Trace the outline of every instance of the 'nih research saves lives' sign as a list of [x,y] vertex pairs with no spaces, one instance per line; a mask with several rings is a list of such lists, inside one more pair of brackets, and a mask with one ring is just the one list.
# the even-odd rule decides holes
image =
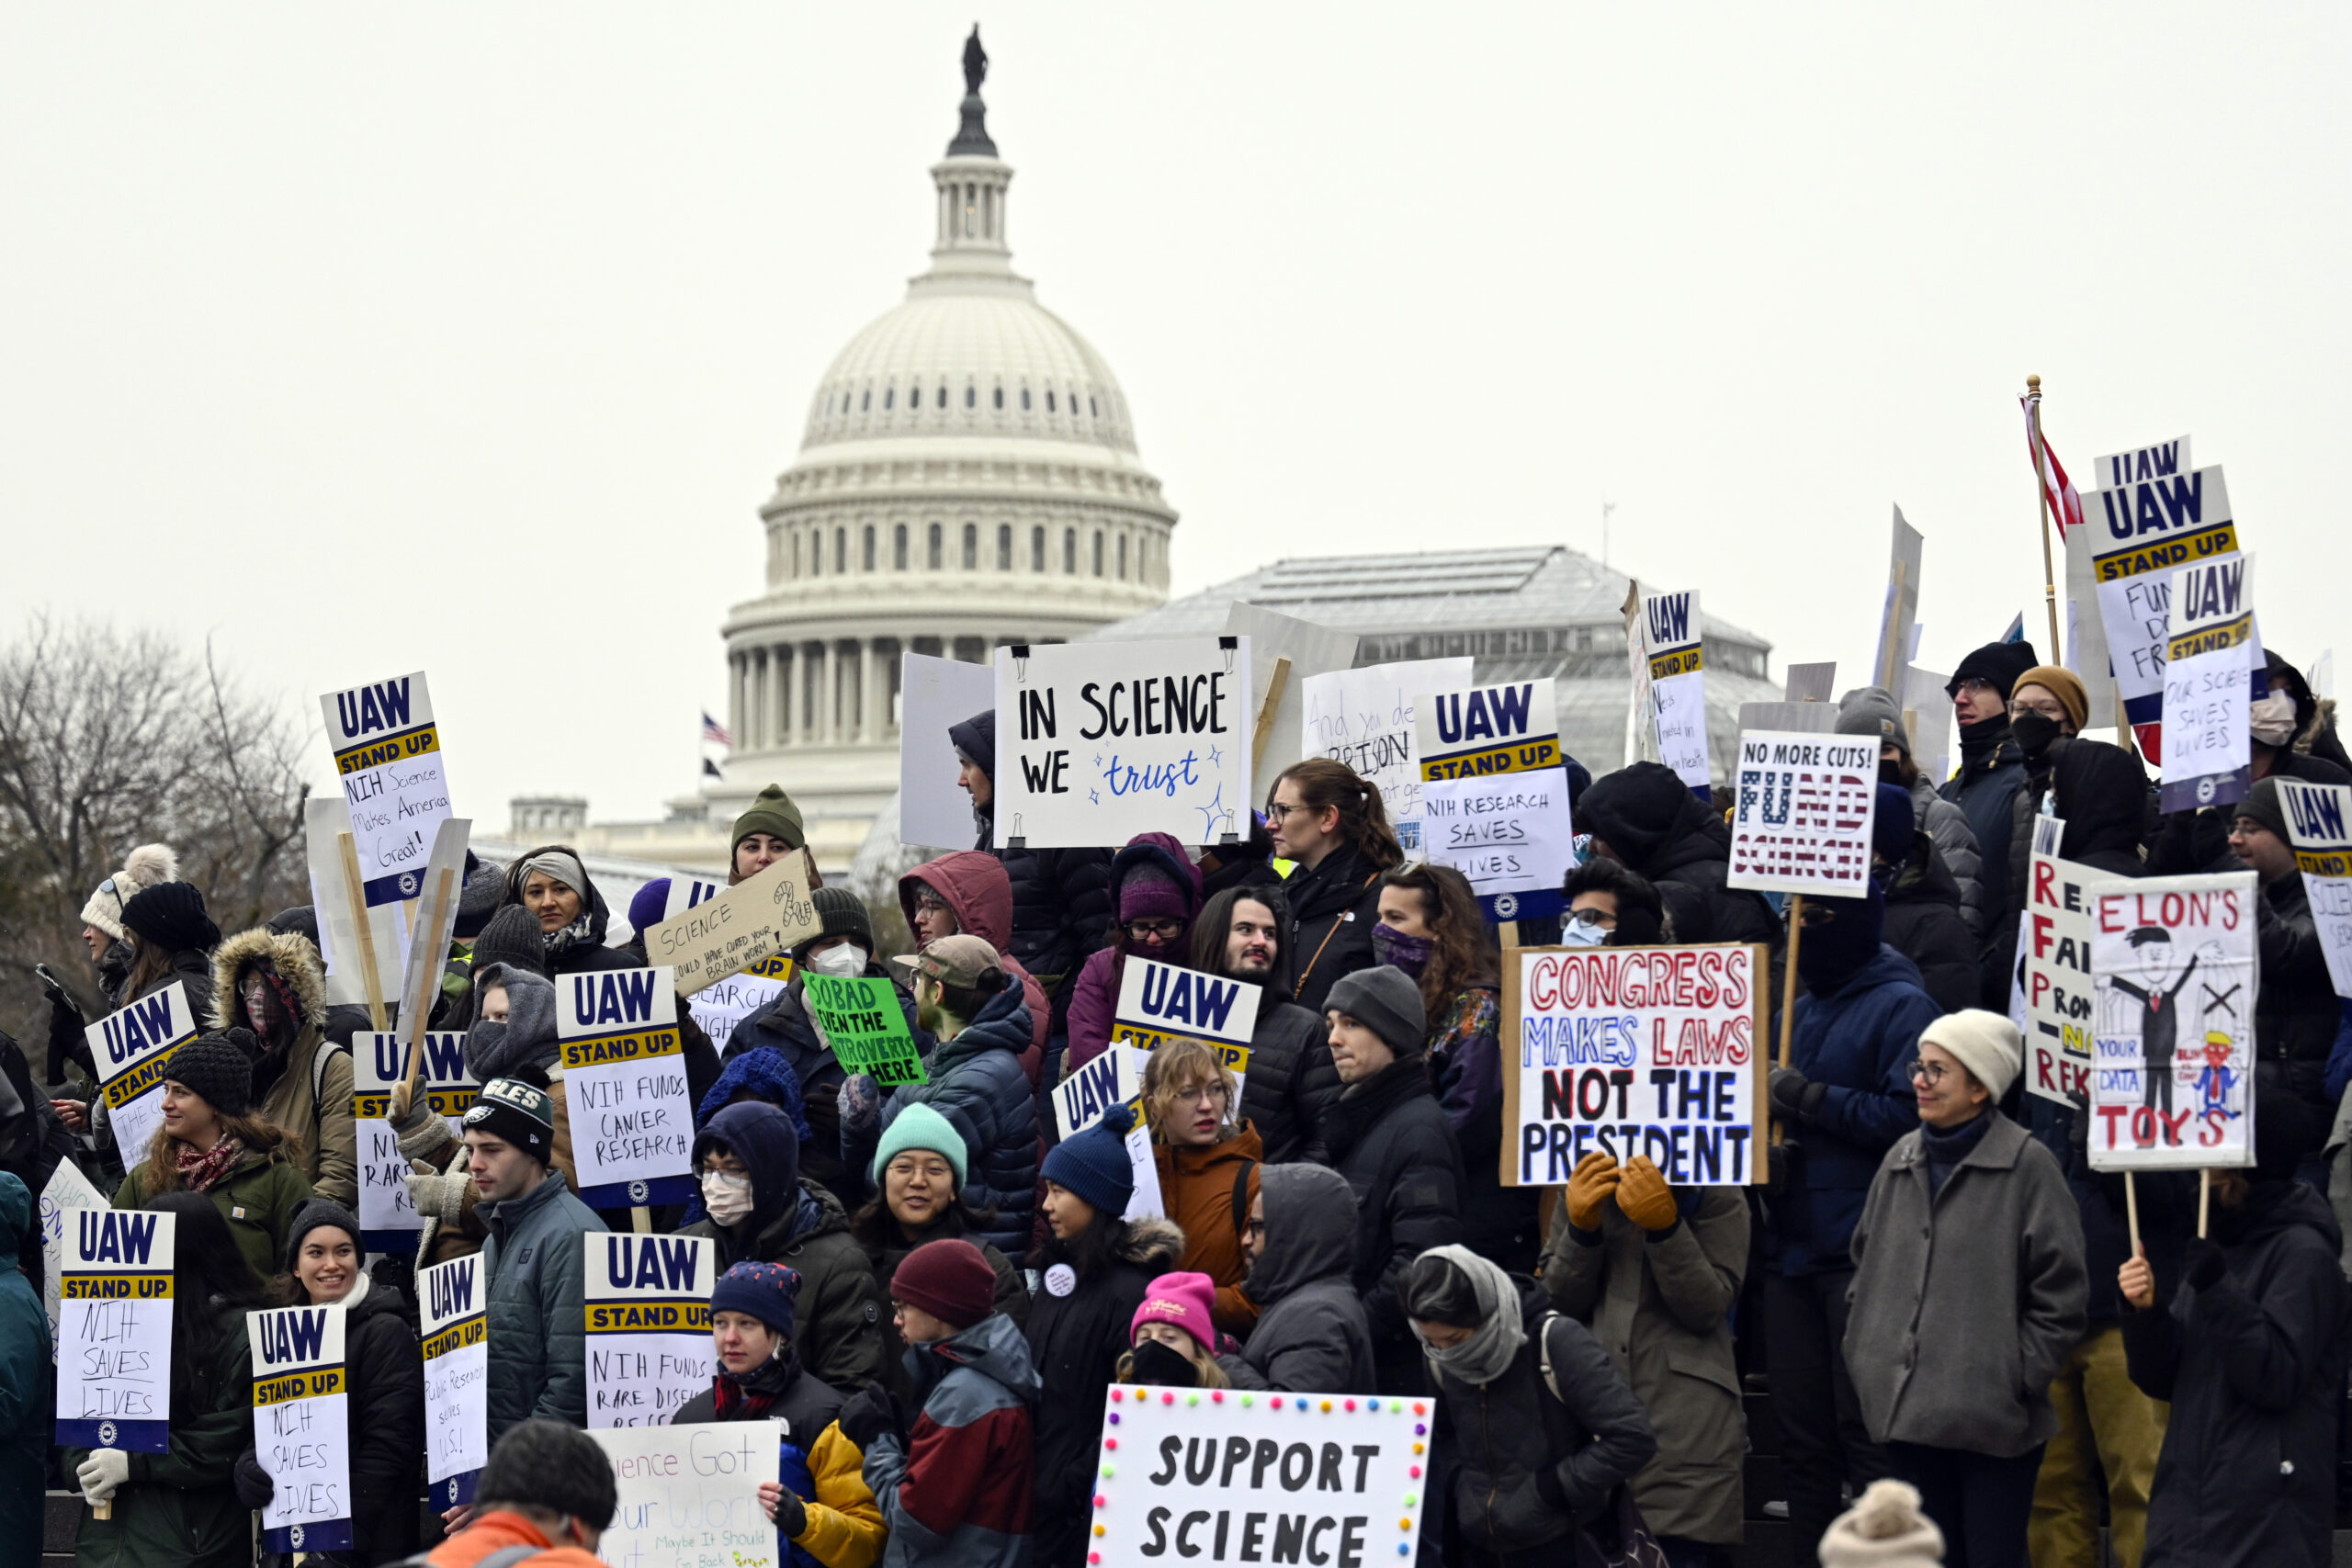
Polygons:
[[367,905],[373,906],[418,897],[439,824],[452,816],[450,796],[424,675],[417,672],[322,695],[326,731],[349,812]]
[[1564,907],[1559,885],[1574,858],[1567,778],[1558,743],[1554,682],[1545,680],[1430,694],[1416,699],[1416,741],[1422,780],[1423,846],[1430,863],[1453,867],[1469,881],[1489,921],[1543,919]]

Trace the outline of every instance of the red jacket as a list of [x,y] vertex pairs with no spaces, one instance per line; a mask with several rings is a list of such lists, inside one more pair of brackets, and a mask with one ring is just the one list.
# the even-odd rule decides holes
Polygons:
[[899,895],[910,931],[914,930],[917,883],[930,886],[951,908],[961,932],[977,935],[997,950],[1005,973],[1020,976],[1032,1021],[1033,1045],[1019,1056],[1033,1090],[1039,1086],[1045,1047],[1051,1028],[1051,1010],[1041,984],[1010,953],[1013,905],[1011,881],[1002,864],[990,854],[962,850],[917,866],[899,879]]

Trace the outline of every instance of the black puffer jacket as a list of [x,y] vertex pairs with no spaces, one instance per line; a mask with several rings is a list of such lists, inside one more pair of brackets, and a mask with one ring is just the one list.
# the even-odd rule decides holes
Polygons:
[[1981,988],[1977,941],[1969,931],[1962,913],[1961,890],[1928,833],[1916,830],[1911,854],[1893,874],[1887,891],[1882,941],[1912,960],[1920,971],[1922,987],[1945,1011],[1954,1011],[1975,1006]]
[[2030,888],[2033,823],[2048,794],[2052,814],[2065,822],[2058,856],[2119,876],[2136,877],[2149,874],[2137,851],[2151,798],[2146,773],[2133,754],[2117,746],[2077,737],[2054,739],[2038,768],[2024,769],[2010,803],[2011,829],[2004,876],[2005,902],[1988,909],[1989,923],[1983,961],[1983,1005],[2006,1012],[2016,963],[2017,938]]
[[[1001,849],[996,847],[992,806],[975,806],[976,850],[992,855],[1003,864],[1013,891],[1013,912],[1009,952],[1029,973],[1044,978],[1053,998],[1067,997],[1068,984],[1085,957],[1100,945],[1114,919],[1109,889],[1112,852],[1109,848]],[[994,778],[995,714],[992,708],[950,727],[950,739],[956,749]]]
[[2292,871],[2260,887],[2256,931],[2259,980],[2255,1009],[2257,1080],[2278,1075],[2325,1124],[2332,1122],[2335,1105],[2324,1091],[2324,1072],[2341,1016],[2302,876]]
[[1320,1128],[1324,1118],[1344,1089],[1330,1053],[1328,1028],[1320,1016],[1272,994],[1272,987],[1261,1003],[1251,1041],[1250,1065],[1243,1089],[1240,1119],[1255,1126],[1262,1141],[1264,1162],[1271,1165],[1303,1159],[1329,1164]]
[[1784,935],[1770,904],[1756,893],[1728,889],[1729,830],[1719,816],[1695,797],[1671,768],[1644,761],[1595,780],[1578,802],[1583,824],[1622,863],[1655,884],[1672,920],[1678,943],[1757,942],[1779,949]]
[[1371,932],[1376,923],[1380,872],[1352,846],[1341,845],[1312,869],[1295,872],[1283,886],[1289,914],[1283,939],[1293,981],[1291,998],[1319,1017],[1331,987],[1345,975],[1371,966],[1375,961]]
[[1462,1242],[1464,1179],[1455,1136],[1430,1089],[1426,1063],[1419,1054],[1399,1060],[1349,1089],[1326,1115],[1322,1133],[1335,1168],[1350,1185],[1359,1212],[1353,1281],[1364,1303],[1378,1371],[1376,1393],[1408,1394],[1427,1390],[1422,1354],[1404,1314],[1398,1286],[1403,1269],[1428,1248]]

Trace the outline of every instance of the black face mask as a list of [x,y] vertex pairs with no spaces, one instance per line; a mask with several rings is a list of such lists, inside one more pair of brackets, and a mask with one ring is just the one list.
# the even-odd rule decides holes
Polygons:
[[2037,712],[2028,711],[2010,719],[2010,729],[2023,757],[2030,761],[2040,760],[2061,733],[2060,722]]
[[1878,775],[1880,783],[1905,788],[1909,787],[1902,774],[1902,763],[1900,758],[1881,760]]
[[1136,1344],[1133,1349],[1132,1375],[1137,1382],[1171,1387],[1197,1387],[1199,1374],[1194,1363],[1181,1352],[1157,1339],[1146,1339]]

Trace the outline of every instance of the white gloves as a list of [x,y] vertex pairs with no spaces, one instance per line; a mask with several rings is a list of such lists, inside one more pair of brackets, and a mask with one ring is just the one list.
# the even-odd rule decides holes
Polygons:
[[129,1454],[118,1449],[101,1448],[92,1450],[77,1470],[76,1476],[85,1501],[93,1505],[107,1501],[128,1480]]
[[458,1176],[411,1173],[405,1178],[412,1201],[420,1215],[454,1225],[460,1222],[462,1215],[462,1199],[469,1179]]

